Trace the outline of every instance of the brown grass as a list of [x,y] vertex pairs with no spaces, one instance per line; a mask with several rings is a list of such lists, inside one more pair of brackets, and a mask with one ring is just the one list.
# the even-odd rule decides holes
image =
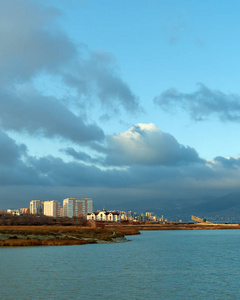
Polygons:
[[94,243],[98,241],[114,241],[114,238],[118,237],[122,237],[122,235],[110,229],[92,228],[81,227],[75,226],[0,226],[0,235],[2,234],[4,238],[9,237],[9,238],[3,241],[0,240],[0,246],[19,246],[58,245],[77,245],[90,243]]
[[4,241],[0,241],[0,247],[9,247],[36,246],[53,246],[72,245],[81,245],[89,243],[83,240],[69,239],[52,239],[47,240],[31,239],[8,239]]
[[122,224],[117,223],[113,224],[109,224],[105,226],[105,228],[110,229],[125,235],[136,234],[140,232],[138,231],[149,230],[209,230],[228,229],[240,229],[240,225],[238,224],[220,224],[214,225],[196,224],[178,223],[156,224],[141,224],[137,223],[133,224]]

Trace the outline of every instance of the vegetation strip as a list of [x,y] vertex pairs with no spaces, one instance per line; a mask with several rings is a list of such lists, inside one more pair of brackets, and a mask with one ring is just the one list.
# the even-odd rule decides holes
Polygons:
[[121,234],[110,229],[94,228],[71,226],[0,226],[0,246],[48,246],[52,245],[56,246],[63,245],[79,245],[93,243],[120,242],[127,241],[125,237]]

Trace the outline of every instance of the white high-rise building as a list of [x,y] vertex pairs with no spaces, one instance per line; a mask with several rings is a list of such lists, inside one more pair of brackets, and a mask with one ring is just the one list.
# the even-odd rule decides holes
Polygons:
[[32,200],[30,203],[30,213],[33,214],[43,214],[43,201],[39,200]]
[[93,200],[90,198],[68,198],[63,200],[63,215],[68,217],[81,216],[87,217],[87,214],[93,212]]
[[53,200],[51,201],[44,201],[44,215],[49,216],[56,217],[60,216],[60,201]]

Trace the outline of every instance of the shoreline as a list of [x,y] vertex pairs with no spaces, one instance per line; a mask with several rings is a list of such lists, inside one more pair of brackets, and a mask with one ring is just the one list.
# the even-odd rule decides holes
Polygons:
[[79,226],[48,225],[36,226],[22,226],[18,225],[14,226],[0,226],[0,247],[13,247],[36,246],[52,246],[75,245],[79,245],[103,243],[113,243],[126,242],[128,241],[125,236],[140,234],[140,231],[156,230],[213,230],[236,229],[240,229],[240,224],[217,224],[195,223],[196,224],[182,223],[152,224],[153,223],[135,224],[109,223],[101,223],[101,227],[95,227],[95,228]]
[[240,229],[240,225],[238,224],[215,224],[209,223],[211,224],[201,223],[177,223],[155,224],[150,224],[147,223],[143,224],[127,224],[125,225],[121,224],[117,225],[109,224],[104,227],[110,229],[115,229],[116,231],[123,232],[134,230],[134,229],[139,231],[150,230],[212,230],[233,229]]
[[97,243],[113,243],[126,242],[128,241],[123,234],[114,231],[109,229],[95,228],[75,226],[46,226],[0,226],[0,247],[12,247],[35,246],[51,246],[74,245],[81,245]]

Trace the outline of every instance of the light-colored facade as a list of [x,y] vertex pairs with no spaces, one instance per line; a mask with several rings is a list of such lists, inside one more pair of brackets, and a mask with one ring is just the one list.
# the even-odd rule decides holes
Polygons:
[[64,216],[63,211],[63,206],[60,206],[60,217],[63,217]]
[[87,217],[87,213],[88,214],[93,212],[93,200],[90,198],[68,198],[63,200],[63,216],[65,216],[70,217],[70,218],[75,216],[78,217],[82,216]]
[[44,215],[49,216],[56,217],[60,216],[60,202],[55,200],[50,200],[52,201],[44,201]]
[[99,211],[91,213],[87,215],[87,220],[101,221],[118,222],[120,221],[120,214],[113,211],[108,211],[110,212],[103,210],[104,211]]
[[19,216],[20,214],[19,210],[17,209],[8,209],[7,212],[9,214],[11,214],[15,216]]
[[30,213],[33,214],[43,214],[44,209],[43,202],[44,201],[38,200],[32,200],[30,203]]
[[30,213],[30,209],[28,208],[21,208],[20,211],[21,214],[29,214]]

